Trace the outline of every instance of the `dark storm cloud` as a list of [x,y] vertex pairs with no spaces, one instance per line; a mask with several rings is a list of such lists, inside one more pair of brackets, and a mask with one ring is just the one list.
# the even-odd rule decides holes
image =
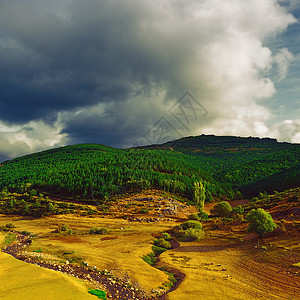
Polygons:
[[124,100],[134,92],[136,84],[147,87],[154,73],[155,80],[159,81],[156,75],[164,73],[143,42],[147,29],[141,31],[137,23],[145,17],[147,12],[142,5],[130,6],[118,2],[98,1],[74,1],[69,8],[69,19],[65,20],[52,13],[38,10],[39,2],[9,1],[2,1],[0,5],[1,45],[0,52],[1,81],[0,90],[2,97],[0,115],[1,120],[20,123],[35,119],[42,119],[61,110],[68,110],[72,108],[94,104],[100,101],[117,101]]
[[[19,153],[67,143],[84,142],[98,142],[116,146],[134,143],[135,139],[140,137],[161,117],[168,117],[168,110],[186,90],[192,91],[194,95],[209,112],[206,118],[198,119],[187,134],[213,133],[218,134],[263,135],[271,133],[265,124],[271,114],[267,106],[262,106],[258,101],[262,98],[269,98],[276,92],[273,83],[268,77],[268,73],[276,62],[275,54],[261,44],[264,40],[285,30],[295,19],[273,0],[251,0],[246,4],[238,0],[227,1],[211,0],[200,1],[146,0],[51,0],[0,0],[0,123],[0,152],[12,156],[11,149],[19,149]],[[292,58],[286,49],[282,56],[277,56],[277,62],[285,76]],[[33,132],[24,129],[30,123]],[[277,52],[284,47],[278,47]]]

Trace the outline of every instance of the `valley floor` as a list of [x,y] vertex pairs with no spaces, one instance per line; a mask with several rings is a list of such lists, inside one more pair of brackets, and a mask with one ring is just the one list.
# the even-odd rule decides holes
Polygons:
[[[182,280],[178,287],[162,298],[172,300],[220,300],[233,299],[237,300],[268,299],[300,299],[300,285],[299,268],[293,265],[300,262],[300,243],[297,229],[279,236],[271,236],[261,239],[257,235],[247,233],[244,227],[213,229],[208,222],[205,226],[206,239],[199,242],[180,242],[180,247],[161,253],[158,265],[166,267],[170,271],[181,274]],[[180,222],[180,218],[161,218],[157,221],[157,215],[150,216],[156,221],[152,222],[144,218],[133,218],[122,219],[116,210],[113,215],[97,216],[59,215],[33,219],[17,216],[0,215],[0,226],[12,222],[16,227],[16,231],[29,231],[35,235],[26,250],[26,255],[41,261],[57,260],[57,264],[66,265],[87,263],[110,274],[112,283],[119,278],[135,290],[143,291],[149,297],[157,291],[166,292],[162,285],[168,281],[168,275],[144,262],[142,256],[151,252],[153,239],[160,233],[164,232]],[[72,293],[72,299],[87,299],[94,299],[87,292],[88,286],[59,272],[48,270],[16,260],[4,253],[0,253],[0,299],[21,299],[30,300],[44,291],[47,295],[42,299],[70,299],[68,295]],[[90,235],[89,230],[96,227],[109,229],[106,235]],[[58,297],[46,292],[48,288],[66,293]],[[56,232],[63,225],[67,225],[71,232]],[[0,244],[4,242],[4,233],[1,233]],[[114,298],[108,293],[109,299],[126,299],[124,298]],[[154,196],[153,203],[153,212],[156,208]],[[190,214],[192,207],[185,211]],[[134,207],[125,203],[124,207]]]
[[[198,300],[241,299],[245,300],[260,299],[299,299],[300,291],[300,278],[294,274],[288,274],[285,268],[275,265],[279,255],[274,252],[268,254],[274,263],[263,261],[259,261],[260,256],[265,255],[264,251],[269,251],[261,249],[262,243],[269,245],[269,241],[257,241],[245,242],[219,235],[218,237],[210,237],[203,241],[197,244],[193,243],[184,243],[179,248],[166,252],[161,255],[161,264],[169,266],[183,272],[186,276],[179,288],[168,294],[168,299],[173,300],[185,299]],[[297,246],[297,254],[294,252],[294,262],[299,256],[299,239],[292,239],[288,241],[290,248],[286,248],[286,252],[292,252],[293,246]]]

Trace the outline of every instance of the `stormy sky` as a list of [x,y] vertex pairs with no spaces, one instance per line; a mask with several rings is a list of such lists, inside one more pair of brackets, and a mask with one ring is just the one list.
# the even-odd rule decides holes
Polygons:
[[273,137],[286,142],[300,142],[299,100],[300,96],[300,2],[296,0],[277,1],[273,0],[108,0],[0,0],[0,161],[29,153],[63,145],[88,142],[101,143],[116,147],[125,147],[150,143],[157,143],[184,136],[205,134]]

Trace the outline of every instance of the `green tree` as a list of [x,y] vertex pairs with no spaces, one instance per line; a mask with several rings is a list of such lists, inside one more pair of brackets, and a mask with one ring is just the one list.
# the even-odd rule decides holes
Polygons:
[[259,234],[263,234],[272,231],[277,227],[273,220],[272,216],[262,208],[255,209],[253,209],[246,215],[246,219],[249,223],[248,231],[255,232]]
[[195,181],[194,184],[194,198],[195,204],[199,212],[202,212],[204,208],[205,197],[205,188],[202,182]]

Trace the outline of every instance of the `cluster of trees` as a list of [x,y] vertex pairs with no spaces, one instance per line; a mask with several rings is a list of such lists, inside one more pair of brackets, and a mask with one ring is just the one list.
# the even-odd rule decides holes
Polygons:
[[58,202],[53,200],[31,188],[30,184],[26,184],[18,188],[20,192],[11,192],[4,188],[0,193],[0,213],[6,214],[10,214],[28,216],[40,217],[46,215],[58,214],[75,213],[80,213],[84,215],[88,215],[96,213],[97,211],[92,209],[87,205],[83,205],[71,203],[63,202]]
[[198,160],[193,157],[178,152],[162,150],[154,150],[132,149],[123,150],[92,144],[83,144],[50,150],[18,158],[5,163],[0,169],[0,187],[6,187],[11,190],[17,191],[26,183],[31,183],[33,188],[50,193],[73,195],[78,195],[88,198],[98,198],[107,199],[117,193],[134,192],[151,188],[156,188],[181,195],[189,199],[194,200],[194,182],[199,180],[204,187],[207,200],[211,200],[212,196],[231,195],[235,193],[230,187],[213,179]]
[[221,137],[210,135],[203,135],[201,136],[184,138],[155,147],[158,148],[171,148],[194,157],[202,163],[202,167],[217,181],[230,185],[233,189],[237,189],[249,196],[253,196],[263,191],[273,192],[275,190],[284,190],[299,185],[300,179],[300,148],[299,144],[280,143],[274,139],[264,138],[263,139],[250,137],[246,138],[225,136]]

